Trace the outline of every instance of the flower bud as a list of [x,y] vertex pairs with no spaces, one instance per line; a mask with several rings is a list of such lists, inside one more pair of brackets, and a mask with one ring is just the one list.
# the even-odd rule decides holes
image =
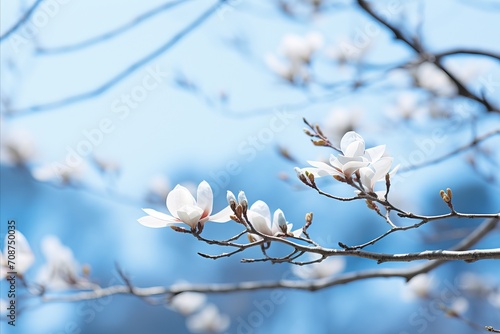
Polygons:
[[229,205],[234,212],[235,206],[236,208],[237,201],[235,196],[232,192],[228,190],[227,192],[227,196],[226,197]]
[[238,201],[239,203],[242,207],[243,208],[243,212],[247,212],[246,211],[248,207],[248,202],[245,193],[242,191],[240,191],[238,195]]
[[440,190],[440,195],[445,202],[448,203],[452,200],[451,199],[448,195],[444,190]]
[[276,210],[278,223],[279,227],[283,233],[287,234],[287,223],[283,212],[281,209],[277,209],[279,210]]
[[452,192],[450,188],[447,188],[446,191],[448,196],[451,202],[452,196]]

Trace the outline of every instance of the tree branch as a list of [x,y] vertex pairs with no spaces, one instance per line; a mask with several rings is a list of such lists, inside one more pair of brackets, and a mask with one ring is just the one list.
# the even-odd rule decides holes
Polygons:
[[1,43],[14,33],[28,20],[29,20],[35,11],[41,4],[44,0],[37,0],[25,13],[18,22],[7,31],[4,35],[0,36],[0,43]]
[[[243,291],[250,291],[270,289],[285,289],[315,291],[334,286],[372,278],[389,278],[398,277],[403,278],[407,281],[420,274],[427,273],[445,263],[447,260],[439,260],[435,261],[430,261],[425,264],[403,269],[387,269],[369,270],[344,274],[325,279],[310,281],[287,280],[255,282],[225,283],[219,284],[190,284],[188,283],[178,284],[168,287],[159,286],[143,288],[135,287],[133,290],[133,295],[141,297],[146,297],[166,295],[175,295],[185,292],[197,292],[210,294],[217,293],[229,293]],[[102,298],[107,296],[120,294],[129,295],[132,293],[129,285],[117,285],[90,291],[78,292],[73,294],[59,295],[45,295],[42,301],[49,302],[72,302]],[[453,247],[450,251],[462,251],[468,249],[478,242],[491,231],[495,229],[499,219],[489,219],[484,222],[464,239]]]
[[77,43],[58,47],[48,48],[44,48],[42,47],[37,49],[37,53],[44,55],[64,53],[76,51],[110,39],[129,30],[150,18],[170,9],[191,0],[179,0],[177,1],[168,2],[156,7],[121,26],[112,30],[102,34]]
[[102,94],[146,64],[158,57],[170,49],[196,28],[204,22],[219,8],[221,4],[225,3],[228,0],[218,0],[218,1],[201,14],[201,15],[180,31],[166,43],[151,53],[137,61],[105,83],[95,89],[55,101],[13,110],[11,116],[20,116],[30,113],[49,110],[73,104]]

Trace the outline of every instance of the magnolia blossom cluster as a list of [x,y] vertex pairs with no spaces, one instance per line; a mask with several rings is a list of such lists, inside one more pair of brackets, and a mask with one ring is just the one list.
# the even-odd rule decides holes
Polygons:
[[308,82],[310,77],[309,68],[313,56],[323,45],[323,38],[321,34],[313,32],[303,36],[292,34],[285,35],[282,40],[279,50],[281,57],[280,59],[273,54],[266,56],[266,62],[270,69],[282,78],[287,81],[294,84],[303,84]]
[[[73,288],[86,289],[95,287],[82,273],[84,270],[75,259],[71,249],[63,245],[57,237],[53,236],[47,236],[42,240],[41,247],[42,253],[46,261],[40,268],[37,274],[36,283],[44,289],[59,290],[65,290]],[[35,262],[35,257],[27,240],[21,232],[15,231],[16,248],[15,271],[19,277],[24,277]],[[4,247],[4,253],[0,252],[0,276],[2,279],[10,275],[7,273],[12,271],[9,264],[8,239],[7,234]]]
[[297,173],[301,179],[307,180],[310,174],[314,177],[332,176],[337,180],[354,185],[353,181],[359,181],[363,192],[374,195],[381,199],[385,199],[385,191],[375,191],[374,188],[377,182],[385,180],[387,174],[392,177],[398,169],[399,165],[390,171],[393,160],[393,158],[385,155],[385,145],[382,145],[367,149],[365,149],[365,141],[360,135],[353,131],[348,131],[342,138],[340,144],[340,154],[330,156],[329,163],[318,161],[307,161],[313,167],[301,168],[296,168]]
[[170,226],[175,228],[176,224],[184,224],[189,226],[191,232],[201,232],[208,221],[222,223],[235,219],[234,212],[237,206],[244,206],[246,215],[248,222],[251,226],[247,226],[249,230],[248,237],[251,242],[262,240],[262,235],[283,237],[284,236],[299,237],[302,233],[302,228],[293,231],[293,225],[287,221],[282,210],[277,208],[271,216],[271,211],[268,205],[260,199],[249,207],[245,193],[241,190],[237,197],[230,191],[227,192],[227,200],[229,205],[217,213],[212,215],[213,197],[213,193],[211,187],[206,181],[202,181],[198,186],[197,191],[197,198],[195,199],[188,189],[178,184],[173,190],[168,193],[166,200],[166,205],[170,215],[160,212],[156,210],[147,208],[142,210],[148,215],[138,219],[139,223],[147,227],[158,228]]

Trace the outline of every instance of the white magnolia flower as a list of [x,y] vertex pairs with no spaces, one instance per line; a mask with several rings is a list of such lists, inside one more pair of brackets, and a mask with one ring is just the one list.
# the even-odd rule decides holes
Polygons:
[[303,172],[307,171],[311,173],[316,177],[335,175],[345,178],[351,178],[352,174],[362,167],[364,167],[379,160],[385,152],[385,145],[382,145],[365,150],[365,144],[364,140],[360,135],[353,131],[349,131],[342,137],[340,145],[342,153],[337,156],[331,155],[330,160],[330,165],[326,163],[317,161],[309,161],[307,162],[315,168],[305,168],[298,171]]
[[399,168],[398,164],[391,172],[390,170],[393,159],[392,157],[383,157],[371,164],[367,167],[363,167],[359,169],[360,181],[366,193],[373,193],[377,194],[377,198],[384,199],[385,195],[385,191],[375,191],[374,189],[375,183],[381,181],[385,181],[385,175],[388,174],[392,177],[396,173]]
[[405,289],[403,295],[403,299],[409,301],[419,298],[425,299],[431,297],[431,292],[434,286],[434,279],[430,275],[426,274],[419,274],[411,279],[407,284],[407,289]]
[[209,304],[203,308],[200,312],[191,316],[187,318],[186,323],[187,326],[190,331],[196,333],[219,333],[224,331],[228,329],[230,324],[230,320],[229,315],[221,314],[217,307],[213,304]]
[[300,64],[305,63],[309,63],[314,52],[320,49],[323,45],[323,38],[321,34],[316,32],[312,32],[303,37],[295,34],[288,34],[283,37],[280,47],[280,50],[283,55],[293,63],[297,63]]
[[469,307],[469,303],[467,299],[462,297],[459,297],[454,300],[451,305],[450,308],[452,310],[456,313],[458,314],[462,314],[466,312],[467,311]]
[[[326,278],[339,273],[345,269],[345,259],[341,257],[330,257],[320,262],[302,266],[292,266],[292,272],[298,277],[305,280],[312,279],[321,279]],[[317,254],[313,254],[315,255],[311,255],[311,260],[321,256]]]
[[46,261],[46,262],[40,269],[37,276],[37,282],[41,285],[48,289],[59,290],[64,290],[74,288],[78,288],[83,289],[88,288],[92,288],[93,284],[86,278],[81,275],[82,269],[80,265],[74,257],[72,250],[68,247],[63,245],[57,237],[51,235],[44,238],[41,243],[41,249]]
[[206,300],[206,295],[201,293],[193,292],[184,292],[177,295],[172,298],[170,302],[170,306],[176,311],[184,315],[189,315],[195,312],[201,308],[205,304]]
[[[27,240],[23,234],[16,229],[14,234],[9,233],[5,236],[4,245],[4,251],[0,253],[0,280],[8,276],[7,272],[15,272],[19,275],[24,275],[34,262],[35,258],[33,253]],[[15,257],[10,254],[15,248]]]
[[[247,214],[251,224],[257,231],[265,235],[274,236],[283,234],[286,235],[291,235],[298,238],[302,233],[302,229],[298,229],[292,232],[293,225],[286,221],[283,211],[281,209],[275,210],[272,221],[271,220],[271,214],[268,205],[262,201],[257,201],[248,209]],[[249,234],[249,238],[253,241],[262,239],[258,234]]]
[[0,139],[0,161],[7,165],[25,165],[31,163],[36,156],[35,142],[30,132],[20,130],[7,132],[4,136],[2,130],[2,135]]
[[417,100],[417,95],[410,93],[406,92],[399,95],[396,100],[394,105],[389,106],[386,111],[385,114],[391,118],[397,120],[404,120],[417,119],[422,118],[425,113],[427,108],[422,107],[422,103]]
[[202,181],[198,186],[196,200],[186,187],[178,185],[168,194],[166,201],[166,205],[171,215],[166,214],[152,209],[142,209],[149,215],[138,219],[138,222],[145,226],[155,228],[164,227],[179,223],[185,223],[194,230],[200,223],[202,228],[207,221],[218,222],[226,222],[230,220],[230,216],[232,212],[229,206],[212,216],[213,194],[212,189],[206,181]]

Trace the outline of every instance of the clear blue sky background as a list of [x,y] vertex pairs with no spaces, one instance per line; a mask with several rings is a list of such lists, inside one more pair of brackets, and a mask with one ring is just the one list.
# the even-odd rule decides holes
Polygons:
[[[380,94],[347,96],[302,110],[289,110],[295,117],[253,156],[240,148],[269,126],[277,110],[262,113],[229,113],[218,103],[211,105],[172,84],[178,72],[182,72],[209,94],[229,93],[231,109],[241,111],[303,100],[304,92],[282,83],[264,67],[264,55],[275,52],[283,34],[322,31],[328,44],[367,26],[366,16],[350,9],[328,12],[305,24],[285,18],[266,2],[237,1],[230,7],[224,8],[169,51],[142,67],[100,96],[60,108],[3,119],[4,127],[27,129],[34,136],[39,153],[38,163],[60,162],[85,139],[84,133],[97,127],[103,118],[110,118],[114,129],[93,150],[94,154],[118,161],[124,169],[113,191],[124,196],[102,196],[80,190],[54,187],[33,180],[27,170],[1,166],[1,217],[3,238],[6,219],[16,219],[18,229],[26,235],[39,261],[29,272],[34,276],[41,263],[40,239],[52,233],[72,248],[77,259],[92,266],[92,277],[104,285],[116,280],[115,263],[119,264],[138,286],[173,284],[179,280],[194,282],[234,282],[244,280],[280,279],[290,271],[289,265],[239,264],[240,256],[211,262],[198,256],[197,252],[217,253],[218,249],[200,243],[189,237],[166,230],[148,229],[136,223],[145,205],[141,200],[153,175],[163,172],[172,183],[209,181],[216,190],[215,209],[225,206],[225,190],[245,190],[250,201],[262,199],[273,209],[282,208],[290,222],[301,226],[305,212],[315,211],[315,224],[311,231],[327,247],[335,247],[337,242],[360,243],[383,232],[386,226],[361,203],[335,203],[319,197],[309,190],[295,191],[276,176],[284,171],[294,178],[293,165],[276,154],[277,145],[285,146],[302,162],[328,155],[326,151],[313,147],[302,133],[301,116],[318,123],[324,121],[331,107],[359,106],[365,110],[365,121],[360,131],[370,145],[387,144],[392,155],[403,160],[416,148],[416,139],[425,137],[435,128],[446,128],[446,123],[436,122],[406,138],[395,140],[406,128],[400,124],[390,130],[377,122],[383,109]],[[55,47],[86,39],[118,26],[163,2],[151,0],[133,3],[72,0],[61,6],[58,13],[16,54],[10,40],[2,42],[2,94],[12,99],[15,108],[23,108],[56,100],[95,88],[169,39],[210,5],[211,1],[192,1],[160,15],[113,39],[76,52],[53,55],[34,55],[34,46]],[[285,292],[286,302],[278,307],[254,333],[356,333],[369,331],[375,333],[417,333],[419,327],[409,322],[411,314],[429,303],[405,303],[399,296],[405,285],[400,279],[359,282],[314,293]],[[19,318],[15,333],[63,333],[67,324],[74,320],[84,333],[186,333],[184,318],[161,307],[154,307],[130,296],[115,296],[105,306],[95,302],[45,305],[29,310]],[[498,211],[498,185],[489,185],[459,158],[409,175],[394,193],[407,209],[429,214],[447,211],[437,195],[440,188],[452,187],[455,191],[458,207],[463,211],[488,212]],[[426,2],[423,32],[426,45],[432,50],[443,50],[459,46],[500,51],[493,32],[499,30],[498,11],[477,10],[461,1]],[[113,112],[113,102],[142,82],[149,68],[158,68],[169,74],[124,120]],[[228,333],[235,333],[240,319],[246,319],[255,309],[253,302],[269,299],[270,291],[208,297],[230,316],[233,324]],[[408,252],[422,248],[420,232],[410,232],[389,238],[375,249],[390,252]],[[465,268],[498,276],[498,265],[493,269],[490,261],[466,265],[459,263],[448,264],[437,271],[441,288]],[[384,30],[378,35],[372,61],[387,61],[406,54],[398,47],[385,48],[392,43]],[[1,27],[2,35],[20,17],[20,2],[1,0]],[[432,332],[469,333],[463,324],[440,315],[428,325],[433,327]],[[468,132],[448,133],[447,141],[433,152],[429,160],[468,141]],[[248,36],[251,52],[244,57],[227,45],[227,40],[239,35]],[[242,168],[226,185],[217,186],[218,177],[232,160]],[[232,225],[207,226],[207,236],[229,235],[239,229]],[[373,262],[348,259],[346,271],[377,267]],[[468,315],[492,322],[499,312],[489,307],[482,314],[472,309]],[[499,126],[499,118],[492,115],[478,125],[481,131]],[[102,184],[94,172],[85,179],[93,189],[102,189]],[[415,22],[415,1],[409,1],[407,24]],[[498,234],[485,239],[483,247],[498,246]],[[491,74],[500,78],[499,64],[489,62]],[[20,67],[15,71],[5,70],[10,58]],[[327,188],[340,194],[351,192],[339,186]],[[424,248],[445,247],[451,243],[431,243]],[[244,257],[260,256],[257,251],[249,251]],[[433,233],[432,226],[423,231]]]

